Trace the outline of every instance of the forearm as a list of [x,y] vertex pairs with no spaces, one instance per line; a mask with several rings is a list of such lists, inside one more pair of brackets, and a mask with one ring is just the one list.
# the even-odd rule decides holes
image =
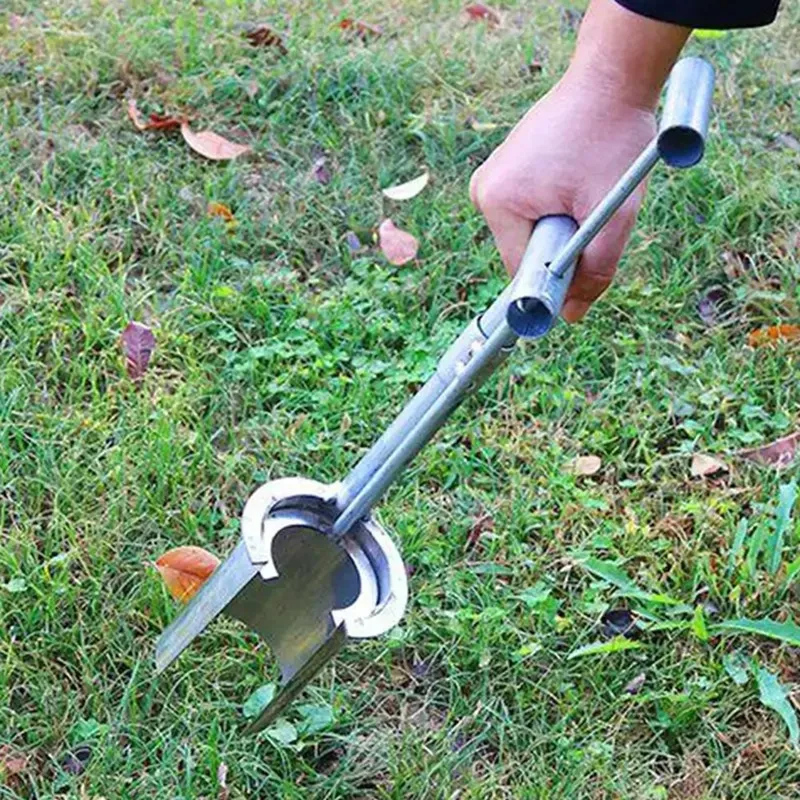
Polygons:
[[619,102],[649,110],[654,109],[667,76],[687,39],[691,29],[645,17],[628,10],[613,0],[592,0],[580,29],[577,46],[565,79],[591,87],[600,94],[607,92]]

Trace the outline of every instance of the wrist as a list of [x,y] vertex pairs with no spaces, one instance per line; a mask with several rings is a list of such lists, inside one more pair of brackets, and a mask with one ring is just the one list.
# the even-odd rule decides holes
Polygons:
[[631,107],[653,111],[657,105],[663,85],[689,34],[691,29],[643,17],[619,5],[613,0],[592,0],[581,28],[574,56],[565,77],[567,82],[606,97],[611,101]]

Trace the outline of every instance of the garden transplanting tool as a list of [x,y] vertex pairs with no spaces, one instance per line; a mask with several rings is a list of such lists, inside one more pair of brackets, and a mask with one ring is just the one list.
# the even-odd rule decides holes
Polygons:
[[262,486],[248,499],[242,514],[242,539],[175,621],[161,634],[156,647],[156,670],[164,670],[221,611],[247,624],[266,640],[276,656],[284,684],[279,693],[249,728],[258,731],[271,722],[348,639],[379,636],[397,624],[405,611],[408,590],[405,569],[397,548],[370,512],[376,502],[403,469],[439,429],[456,406],[508,356],[518,338],[536,339],[545,335],[557,321],[580,254],[661,158],[673,167],[690,167],[702,159],[709,120],[714,79],[713,67],[699,58],[686,58],[675,66],[670,77],[659,133],[579,228],[569,216],[548,216],[537,222],[516,276],[487,311],[472,321],[440,360],[434,374],[342,482],[330,485],[304,478],[277,479]]

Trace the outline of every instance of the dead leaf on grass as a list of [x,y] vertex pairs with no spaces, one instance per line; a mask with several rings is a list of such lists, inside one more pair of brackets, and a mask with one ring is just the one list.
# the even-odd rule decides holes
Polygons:
[[317,158],[312,166],[311,172],[311,176],[318,184],[327,185],[331,182],[332,178],[331,174],[327,166],[327,159],[325,156],[321,156]]
[[209,130],[195,132],[190,129],[188,123],[184,122],[181,126],[181,132],[184,139],[191,149],[200,155],[211,160],[230,160],[252,151],[250,146],[233,142]]
[[800,432],[796,432],[765,445],[755,448],[738,451],[736,456],[758,463],[783,468],[790,465],[794,460],[800,448]]
[[288,51],[281,36],[270,26],[266,24],[257,24],[246,29],[243,34],[253,46],[262,47],[273,47],[279,51],[282,55],[286,55]]
[[10,745],[4,744],[0,746],[0,785],[6,784],[10,786],[17,782],[17,779],[26,772],[30,760],[28,756],[14,749]]
[[373,38],[377,38],[383,35],[383,30],[380,26],[369,23],[362,20],[349,18],[343,18],[338,23],[338,27],[344,31],[352,32],[363,41]]
[[230,789],[227,784],[228,767],[225,762],[220,762],[217,771],[217,775],[218,791],[217,800],[228,800],[230,793]]
[[391,200],[400,201],[411,199],[419,194],[428,184],[430,177],[429,171],[426,171],[418,177],[404,183],[389,187],[382,190],[383,195]]
[[582,476],[591,476],[596,474],[600,469],[602,465],[602,459],[595,455],[589,455],[585,456],[579,456],[569,463],[569,472],[575,475]]
[[479,122],[472,114],[467,118],[466,122],[471,129],[477,132],[486,132],[494,130],[501,126],[497,123],[489,122]]
[[691,473],[692,477],[700,477],[707,478],[716,477],[730,472],[730,468],[722,461],[712,456],[701,453],[697,453],[693,455],[691,466]]
[[743,277],[747,274],[747,262],[749,258],[746,253],[739,251],[727,250],[722,252],[721,256],[723,263],[723,269],[727,278],[732,281],[737,280]]
[[216,216],[221,218],[227,222],[235,222],[234,214],[228,206],[218,202],[212,201],[207,204],[207,212],[209,216]]
[[187,602],[201,587],[219,565],[219,559],[211,553],[197,546],[181,546],[168,551],[158,558],[155,565],[161,575],[166,587],[172,596],[182,602]]
[[482,3],[474,3],[465,7],[464,11],[471,20],[478,21],[485,21],[493,26],[500,24],[501,18],[498,12],[489,6]]
[[476,518],[467,534],[465,545],[465,551],[469,551],[473,549],[478,545],[480,540],[484,533],[493,531],[495,523],[491,515],[487,514],[483,514]]
[[790,324],[778,324],[780,325],[769,326],[757,329],[748,333],[748,345],[753,348],[781,341],[791,341],[800,339],[800,325]]
[[646,680],[646,673],[642,672],[637,675],[627,684],[623,690],[623,693],[631,695],[635,695],[639,693],[643,687]]
[[148,120],[143,119],[138,109],[136,100],[132,98],[128,99],[127,111],[128,115],[136,128],[141,132],[152,130],[167,130],[180,128],[185,122],[185,118],[180,118],[167,115],[163,115],[155,113],[151,113]]
[[416,257],[419,245],[417,239],[409,233],[395,226],[391,219],[385,219],[380,225],[378,230],[380,247],[389,262],[399,266],[407,263]]
[[121,336],[121,345],[126,361],[126,368],[129,376],[136,381],[141,381],[148,367],[156,342],[154,335],[149,327],[141,323],[133,321],[126,326]]

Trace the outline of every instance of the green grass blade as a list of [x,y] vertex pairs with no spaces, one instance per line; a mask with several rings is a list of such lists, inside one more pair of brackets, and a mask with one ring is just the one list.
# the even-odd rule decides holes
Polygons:
[[580,555],[575,557],[578,564],[591,573],[621,590],[624,596],[646,602],[668,605],[676,605],[678,601],[663,593],[650,593],[643,590],[629,577],[627,573],[614,562],[601,560],[591,556]]
[[729,556],[727,571],[728,576],[732,574],[738,558],[741,553],[748,530],[748,518],[742,517],[737,525],[736,531]]
[[768,542],[766,550],[768,568],[771,574],[776,574],[781,565],[784,538],[790,524],[792,512],[797,499],[798,489],[796,481],[780,485],[778,507],[776,512],[775,529]]
[[703,642],[707,642],[709,638],[709,634],[705,619],[703,607],[702,605],[696,605],[692,623],[692,631],[699,640]]
[[726,620],[713,627],[715,632],[753,633],[782,641],[800,648],[800,627],[792,620],[782,623],[767,619],[759,620],[744,618]]
[[626,650],[639,649],[643,647],[642,643],[634,641],[619,636],[607,642],[596,642],[582,647],[570,653],[567,657],[570,660],[582,657],[613,653]]

